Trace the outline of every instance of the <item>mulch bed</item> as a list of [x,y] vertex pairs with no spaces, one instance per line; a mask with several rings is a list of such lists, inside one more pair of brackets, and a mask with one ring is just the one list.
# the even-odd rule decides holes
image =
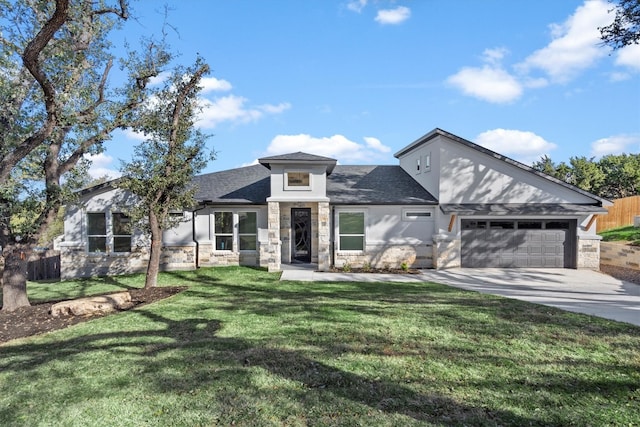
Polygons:
[[[83,316],[67,316],[53,317],[49,313],[51,307],[56,301],[52,301],[18,309],[12,312],[6,312],[0,309],[0,344],[11,340],[40,334],[64,328],[68,326],[96,318],[105,315]],[[148,289],[134,289],[129,291],[133,302],[132,308],[158,301],[176,294],[186,289],[187,287],[175,286],[173,287],[156,287]]]

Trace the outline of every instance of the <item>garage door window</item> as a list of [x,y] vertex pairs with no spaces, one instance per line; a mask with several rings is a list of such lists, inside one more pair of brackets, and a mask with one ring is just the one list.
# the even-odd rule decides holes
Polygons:
[[490,224],[490,228],[493,229],[513,229],[514,227],[514,222],[512,221],[491,221]]
[[467,221],[463,221],[462,224],[462,228],[465,229],[486,229],[487,225],[486,221],[473,221],[469,220]]
[[545,225],[546,230],[547,229],[569,229],[569,221],[547,221]]
[[518,229],[542,229],[542,225],[543,225],[542,221],[518,221],[517,226]]

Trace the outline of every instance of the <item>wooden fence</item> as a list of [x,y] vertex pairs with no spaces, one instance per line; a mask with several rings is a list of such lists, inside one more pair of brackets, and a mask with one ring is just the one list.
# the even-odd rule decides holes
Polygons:
[[634,221],[634,216],[640,216],[640,196],[633,196],[614,200],[614,205],[608,208],[608,215],[599,215],[597,219],[597,232],[599,232],[613,228],[632,225]]
[[60,279],[60,254],[56,252],[43,252],[34,255],[28,263],[28,280],[32,281],[37,280],[53,280]]

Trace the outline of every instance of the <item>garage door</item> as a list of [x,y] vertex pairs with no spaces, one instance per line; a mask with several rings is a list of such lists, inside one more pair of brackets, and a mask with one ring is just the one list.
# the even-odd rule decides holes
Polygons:
[[574,268],[574,257],[573,253],[576,222],[572,220],[462,220],[461,262],[463,267],[555,267]]

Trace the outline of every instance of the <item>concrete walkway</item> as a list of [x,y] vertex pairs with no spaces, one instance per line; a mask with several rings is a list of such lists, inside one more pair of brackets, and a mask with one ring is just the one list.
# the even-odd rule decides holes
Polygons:
[[369,282],[435,282],[469,290],[512,298],[555,307],[569,311],[587,314],[628,323],[640,326],[640,285],[618,280],[602,273],[589,270],[555,269],[468,269],[424,270],[419,274],[332,273],[318,272],[315,265],[298,266],[294,265],[283,266],[281,280],[304,281],[326,281],[335,282],[346,281]]

